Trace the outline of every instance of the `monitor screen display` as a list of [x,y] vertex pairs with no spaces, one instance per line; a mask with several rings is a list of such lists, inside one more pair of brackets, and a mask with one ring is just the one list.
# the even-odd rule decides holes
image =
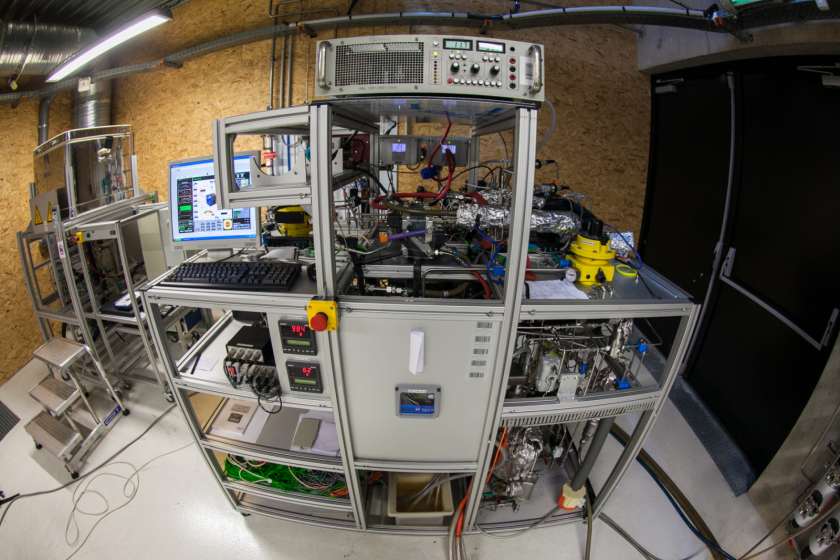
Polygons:
[[395,153],[405,153],[406,151],[406,144],[402,143],[392,143],[392,152]]
[[[205,160],[177,163],[170,165],[169,189],[171,226],[173,242],[230,242],[232,246],[239,242],[252,241],[257,239],[260,226],[255,208],[227,209],[219,209],[216,189],[213,160],[209,158]],[[249,160],[252,155],[234,157],[234,175],[239,188],[250,185],[250,171]]]
[[442,143],[441,148],[442,153],[448,152],[454,154],[452,155],[456,154],[456,146],[454,145],[443,144]]

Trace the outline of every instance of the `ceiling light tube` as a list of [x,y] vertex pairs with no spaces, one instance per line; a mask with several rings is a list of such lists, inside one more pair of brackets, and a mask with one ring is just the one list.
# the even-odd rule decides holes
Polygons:
[[126,41],[173,18],[169,9],[159,9],[147,13],[131,21],[105,36],[100,38],[86,46],[55,68],[46,82],[57,82],[78,71],[91,61],[104,53]]

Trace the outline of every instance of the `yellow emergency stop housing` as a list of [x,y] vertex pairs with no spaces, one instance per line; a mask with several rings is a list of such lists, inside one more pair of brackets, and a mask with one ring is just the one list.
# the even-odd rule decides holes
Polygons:
[[312,231],[312,217],[307,214],[301,206],[289,206],[291,207],[278,208],[275,212],[275,221],[278,231],[283,235],[293,237],[307,237]]
[[600,284],[597,279],[599,268],[603,273],[606,281],[612,281],[614,274],[615,266],[609,263],[615,256],[615,252],[612,248],[609,239],[605,244],[598,240],[577,235],[570,245],[566,258],[574,263],[575,267],[581,272],[578,282],[585,285]]
[[307,311],[308,321],[311,328],[311,319],[321,312],[327,317],[327,331],[335,331],[338,326],[338,307],[336,301],[327,301],[313,298],[307,305]]

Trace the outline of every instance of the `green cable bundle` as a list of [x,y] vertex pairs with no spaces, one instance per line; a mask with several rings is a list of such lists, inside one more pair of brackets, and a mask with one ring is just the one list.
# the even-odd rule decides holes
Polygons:
[[228,455],[224,465],[225,473],[229,478],[272,487],[284,492],[295,492],[337,498],[347,498],[348,494],[345,478],[342,474],[308,469],[255,461],[247,461],[241,457]]

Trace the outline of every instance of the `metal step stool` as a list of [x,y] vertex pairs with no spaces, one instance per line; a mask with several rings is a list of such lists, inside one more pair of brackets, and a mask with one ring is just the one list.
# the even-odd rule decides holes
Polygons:
[[[86,345],[57,336],[33,352],[33,356],[72,380],[75,389],[50,376],[46,378],[30,391],[30,396],[42,405],[45,410],[27,424],[25,429],[33,439],[38,450],[44,447],[62,461],[73,479],[79,476],[72,463],[78,460],[108,431],[120,414],[129,415],[129,410],[123,405],[120,393],[114,390],[101,364]],[[117,406],[101,421],[87,399],[87,393],[71,366],[78,360],[90,357],[99,376]],[[96,426],[91,430],[73,420],[70,414],[79,401],[83,402]]]

